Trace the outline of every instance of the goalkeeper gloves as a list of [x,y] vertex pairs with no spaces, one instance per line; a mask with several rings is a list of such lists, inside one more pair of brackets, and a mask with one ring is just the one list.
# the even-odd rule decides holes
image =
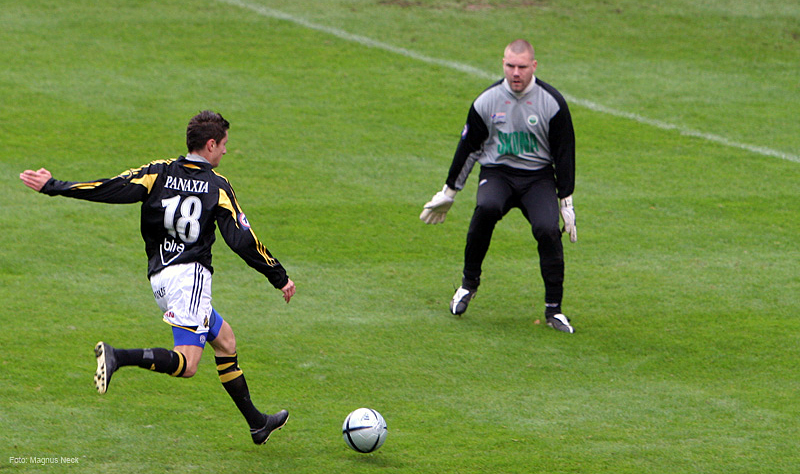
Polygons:
[[424,205],[424,209],[420,215],[420,219],[427,224],[438,224],[444,222],[447,212],[453,204],[457,190],[451,189],[445,184],[442,190],[434,195],[430,201]]
[[561,231],[568,233],[570,238],[570,242],[575,243],[577,240],[577,232],[575,220],[575,212],[574,210],[572,196],[569,196],[560,200],[560,211],[564,222],[564,226]]

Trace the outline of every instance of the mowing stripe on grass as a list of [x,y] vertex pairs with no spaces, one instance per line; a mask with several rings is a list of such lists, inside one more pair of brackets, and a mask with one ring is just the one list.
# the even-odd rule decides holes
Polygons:
[[[343,30],[314,23],[299,17],[284,12],[241,0],[214,0],[220,2],[246,9],[265,17],[286,21],[368,47],[380,49],[430,64],[446,67],[489,80],[497,79],[499,73],[492,73],[461,63],[431,57],[400,47],[395,46],[364,36],[349,33]],[[800,163],[800,156],[764,147],[734,141],[718,135],[694,130],[670,123],[615,109],[588,100],[575,97],[568,94],[563,94],[568,101],[593,111],[631,120],[665,130],[674,130],[683,135],[698,138],[730,147],[748,151],[759,155],[778,158]]]

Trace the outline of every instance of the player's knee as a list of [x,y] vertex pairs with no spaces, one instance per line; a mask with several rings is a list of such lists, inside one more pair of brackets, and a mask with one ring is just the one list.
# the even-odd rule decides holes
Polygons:
[[209,342],[214,349],[216,354],[236,354],[236,340],[232,329],[226,321],[223,322],[217,335],[214,339]]
[[540,242],[555,242],[561,240],[561,231],[558,224],[554,225],[545,225],[537,223],[532,225],[532,232],[535,239]]
[[475,215],[479,218],[489,220],[499,220],[503,215],[503,210],[502,206],[498,203],[490,202],[483,202],[485,203],[478,204],[475,209]]
[[183,352],[176,350],[172,352],[174,356],[173,361],[174,363],[172,368],[175,370],[169,373],[174,377],[185,378],[189,378],[196,374],[199,363],[199,356],[192,351],[190,351],[186,354]]
[[503,201],[495,199],[480,199],[476,204],[476,209],[482,212],[498,212],[502,209],[504,204]]
[[181,377],[186,378],[190,378],[194,376],[197,372],[197,366],[187,366]]

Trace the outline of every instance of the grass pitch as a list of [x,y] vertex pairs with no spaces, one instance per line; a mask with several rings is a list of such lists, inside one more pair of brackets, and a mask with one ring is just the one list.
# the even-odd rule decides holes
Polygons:
[[[0,469],[12,472],[329,472],[709,473],[796,472],[800,297],[797,184],[800,144],[796,116],[800,106],[800,7],[788,1],[663,2],[655,7],[637,2],[417,1],[309,1],[288,5],[270,0],[9,1],[0,12],[2,132],[0,286],[6,335],[0,353]],[[204,107],[219,111],[232,122],[228,152],[218,170],[231,180],[257,234],[288,269],[299,290],[291,305],[220,242],[215,251],[215,306],[236,330],[241,362],[255,401],[264,410],[290,409],[290,422],[264,446],[252,446],[244,422],[217,380],[210,353],[193,379],[179,380],[133,368],[120,370],[105,397],[93,390],[93,344],[101,339],[120,347],[171,346],[171,336],[150,296],[136,206],[110,206],[33,194],[18,181],[20,170],[45,166],[61,179],[93,179],[184,152],[185,123]],[[474,201],[474,175],[442,226],[424,226],[417,218],[422,204],[440,189],[470,103],[500,72],[501,49],[515,37],[527,37],[537,49],[538,75],[571,97],[578,147],[577,206],[579,242],[565,245],[567,262],[565,308],[579,332],[571,337],[537,324],[544,310],[535,247],[521,214],[513,210],[499,225],[486,263],[482,288],[464,318],[450,317],[446,305],[459,281],[464,238]],[[389,437],[379,452],[363,456],[347,449],[339,433],[345,415],[362,405],[380,410],[389,424]]]

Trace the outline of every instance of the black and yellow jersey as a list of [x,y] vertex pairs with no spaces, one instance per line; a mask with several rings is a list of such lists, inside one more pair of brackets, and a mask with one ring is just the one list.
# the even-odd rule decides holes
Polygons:
[[234,191],[226,178],[214,171],[208,162],[180,157],[176,160],[157,160],[136,169],[130,169],[112,178],[83,182],[70,182],[50,179],[41,190],[43,194],[64,196],[91,201],[109,203],[142,203],[140,228],[148,260],[148,277],[170,265],[198,262],[213,272],[211,251],[217,225],[225,242],[249,265],[266,276],[272,285],[279,289],[288,284],[288,277],[283,267],[257,238],[237,201]]

